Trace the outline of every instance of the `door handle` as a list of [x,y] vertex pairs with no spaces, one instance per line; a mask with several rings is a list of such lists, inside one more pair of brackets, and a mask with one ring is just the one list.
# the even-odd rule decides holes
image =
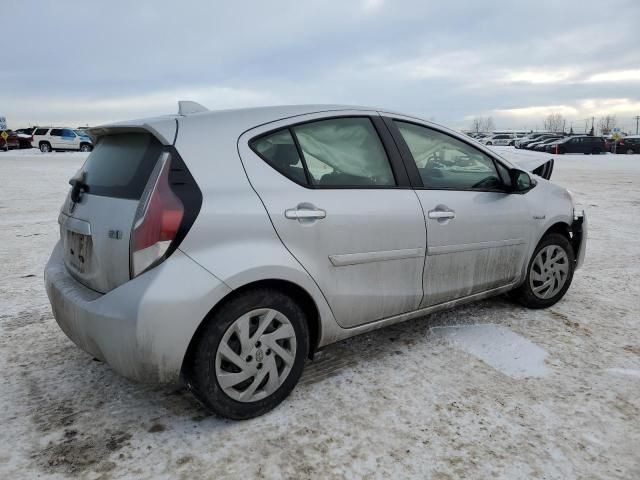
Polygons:
[[304,220],[307,219],[324,219],[326,216],[326,211],[321,209],[304,209],[294,208],[285,210],[285,218],[290,219]]
[[428,217],[431,219],[451,219],[455,218],[455,212],[453,211],[432,210],[428,212]]

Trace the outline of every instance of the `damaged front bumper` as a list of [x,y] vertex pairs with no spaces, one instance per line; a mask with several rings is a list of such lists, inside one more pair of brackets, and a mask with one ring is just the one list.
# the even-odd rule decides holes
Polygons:
[[586,213],[583,210],[580,214],[574,211],[573,220],[571,226],[572,244],[575,255],[575,269],[580,268],[584,262],[585,255],[586,251],[587,231],[588,226]]

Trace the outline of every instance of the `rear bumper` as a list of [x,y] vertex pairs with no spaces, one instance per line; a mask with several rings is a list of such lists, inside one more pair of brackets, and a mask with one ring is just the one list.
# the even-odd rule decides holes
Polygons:
[[105,362],[122,375],[136,381],[154,383],[171,383],[179,380],[182,364],[191,339],[200,323],[214,305],[230,291],[226,285],[193,261],[178,249],[159,266],[105,294],[100,294],[85,287],[69,275],[63,261],[61,246],[58,242],[45,269],[45,285],[56,321],[67,336],[78,346],[93,356]]
[[574,218],[571,226],[572,236],[572,242],[576,258],[575,270],[579,268],[583,265],[586,252],[586,246],[588,226],[586,213],[583,211],[579,214],[574,213]]

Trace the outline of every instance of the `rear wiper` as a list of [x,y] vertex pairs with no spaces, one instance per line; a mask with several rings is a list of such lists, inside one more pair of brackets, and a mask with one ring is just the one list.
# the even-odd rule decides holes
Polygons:
[[82,194],[89,191],[89,186],[85,183],[86,173],[85,171],[81,171],[69,180],[69,184],[72,186],[71,195],[70,195],[72,202],[76,203],[80,202]]

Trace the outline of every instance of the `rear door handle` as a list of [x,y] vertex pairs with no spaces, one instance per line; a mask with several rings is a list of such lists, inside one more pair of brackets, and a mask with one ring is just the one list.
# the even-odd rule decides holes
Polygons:
[[285,217],[288,219],[295,219],[299,220],[312,219],[324,219],[326,216],[326,211],[321,209],[302,209],[294,208],[285,210]]
[[451,219],[455,218],[455,212],[451,211],[433,210],[432,210],[428,212],[428,217],[431,219]]

